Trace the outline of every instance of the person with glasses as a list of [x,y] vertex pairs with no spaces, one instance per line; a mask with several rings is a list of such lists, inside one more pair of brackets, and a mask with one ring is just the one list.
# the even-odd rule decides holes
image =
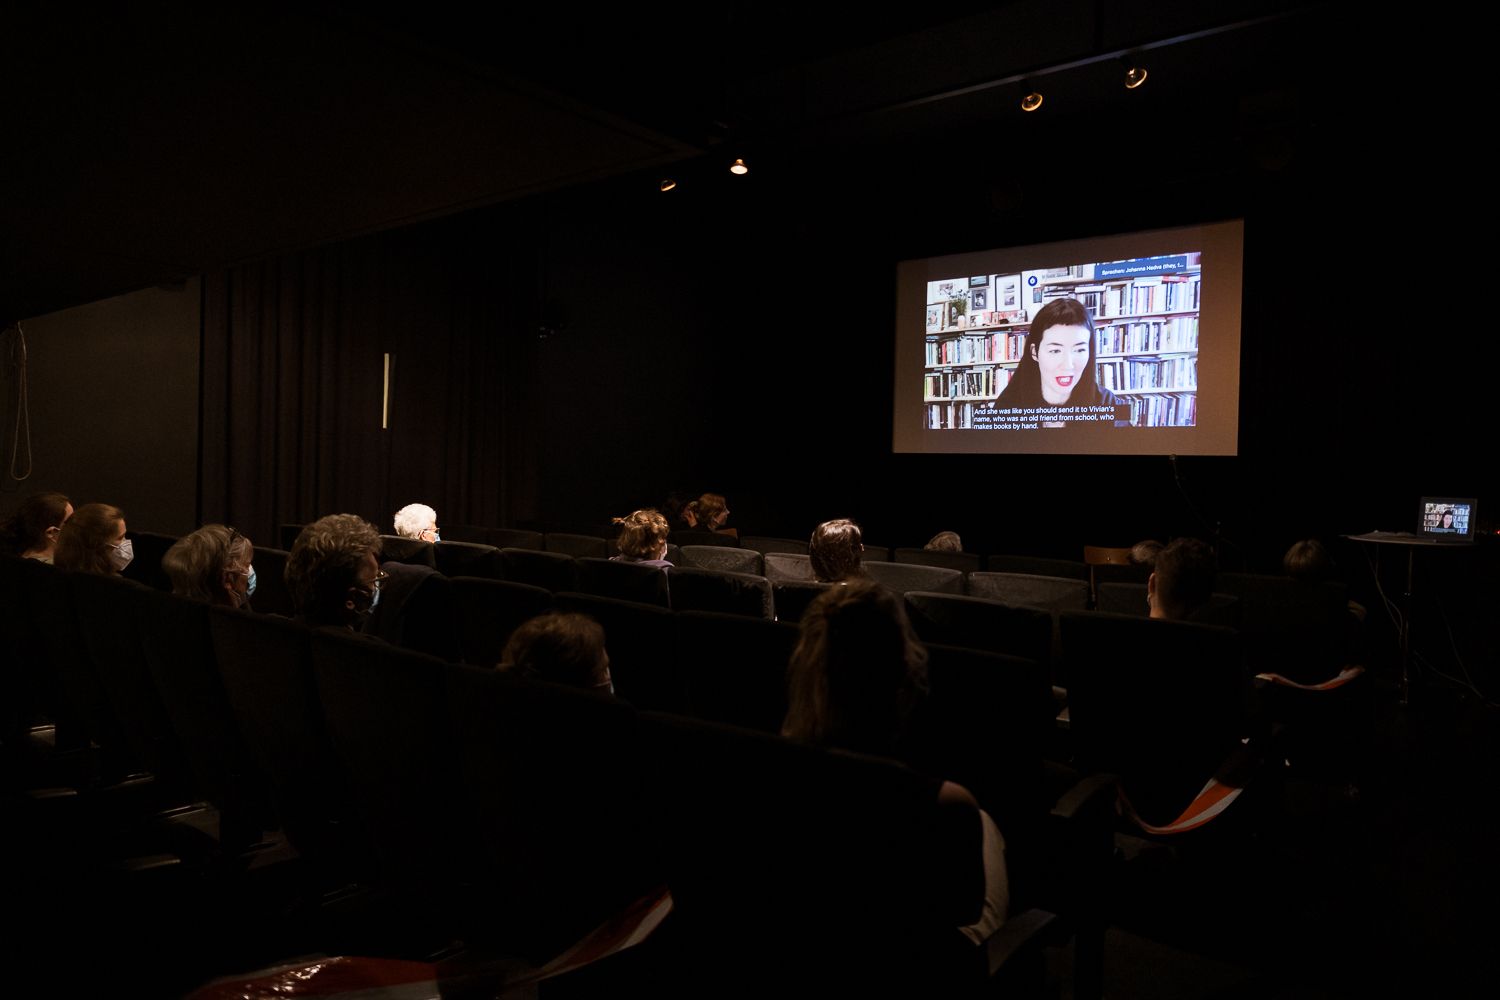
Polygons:
[[378,561],[381,545],[380,533],[372,524],[353,514],[337,514],[324,517],[304,527],[288,555],[285,578],[298,620],[312,626],[333,626],[354,629],[359,627],[379,603],[384,575]]
[[208,524],[178,540],[162,557],[162,567],[171,581],[174,594],[222,606],[249,610],[249,603],[256,587],[256,576],[253,564],[253,547],[249,539],[232,528],[219,524]]
[[434,508],[420,503],[414,503],[401,508],[394,516],[393,528],[397,536],[434,543],[440,541],[440,537]]

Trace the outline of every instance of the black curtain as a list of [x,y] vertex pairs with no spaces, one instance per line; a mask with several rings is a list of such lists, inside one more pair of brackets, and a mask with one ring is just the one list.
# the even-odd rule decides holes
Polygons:
[[[262,546],[275,546],[279,523],[302,523],[336,511],[361,514],[389,533],[393,510],[416,500],[436,507],[440,523],[507,524],[534,492],[535,455],[525,428],[535,325],[536,254],[523,239],[498,244],[495,233],[449,224],[393,232],[241,266],[205,276],[203,287],[202,393],[199,521],[233,524]],[[391,355],[387,428],[382,429],[386,353]]]

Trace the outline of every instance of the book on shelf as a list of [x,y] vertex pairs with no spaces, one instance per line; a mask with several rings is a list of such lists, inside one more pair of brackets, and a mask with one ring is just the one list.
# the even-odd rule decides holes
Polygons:
[[1195,352],[1198,346],[1198,316],[1182,316],[1162,319],[1096,325],[1097,355],[1175,352]]
[[1157,359],[1145,358],[1106,359],[1097,363],[1096,378],[1101,387],[1117,392],[1175,389],[1193,390],[1197,388],[1195,355]]
[[1158,394],[1133,397],[1129,399],[1132,423],[1138,427],[1177,426],[1196,426],[1196,393],[1185,392]]
[[924,377],[924,393],[927,400],[953,400],[962,398],[991,400],[1008,385],[1012,373],[1011,369],[978,367],[967,371],[939,372]]

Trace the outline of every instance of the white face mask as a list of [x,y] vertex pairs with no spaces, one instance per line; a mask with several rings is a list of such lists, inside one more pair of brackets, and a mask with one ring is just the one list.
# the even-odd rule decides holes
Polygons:
[[127,538],[116,545],[110,546],[109,558],[117,571],[122,572],[133,561],[133,549],[132,540]]

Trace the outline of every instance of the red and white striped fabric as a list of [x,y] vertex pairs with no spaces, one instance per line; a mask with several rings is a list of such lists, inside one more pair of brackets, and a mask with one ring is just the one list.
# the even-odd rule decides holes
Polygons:
[[[262,970],[247,977],[230,977],[209,984],[192,993],[187,1000],[440,1000],[444,967],[430,963],[343,956],[320,959]],[[500,963],[483,970],[468,965],[455,972],[471,985],[478,979],[492,979],[491,988],[497,1000],[528,1000],[536,995],[537,982],[575,970],[642,942],[660,925],[674,905],[669,892],[664,888],[641,898],[539,969],[518,962]]]
[[1139,817],[1122,789],[1119,794],[1121,812],[1137,826],[1146,832],[1159,835],[1182,833],[1201,827],[1224,812],[1245,789],[1223,783],[1216,777],[1210,779],[1180,816],[1169,823],[1161,826],[1149,824]]

